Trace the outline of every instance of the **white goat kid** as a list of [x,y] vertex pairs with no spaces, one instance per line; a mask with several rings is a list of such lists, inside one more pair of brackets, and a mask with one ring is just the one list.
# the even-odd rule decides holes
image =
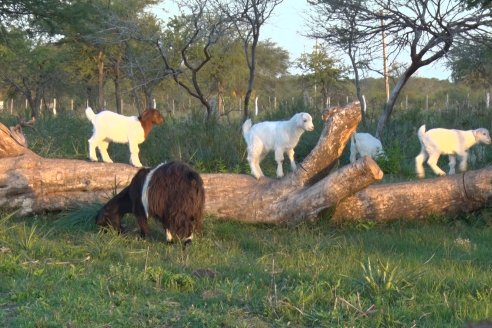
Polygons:
[[428,164],[435,174],[441,176],[447,174],[436,165],[441,154],[448,155],[450,169],[449,174],[455,174],[456,156],[460,156],[460,162],[459,167],[461,172],[466,171],[467,167],[468,149],[479,143],[490,144],[491,140],[488,129],[482,128],[474,130],[469,130],[465,131],[461,130],[440,128],[432,129],[426,132],[426,128],[423,124],[418,131],[418,136],[421,146],[421,152],[416,156],[415,160],[417,176],[422,179],[425,175],[423,164],[426,159]]
[[289,159],[291,164],[292,171],[296,170],[296,164],[294,160],[294,149],[298,143],[301,136],[305,131],[313,131],[314,127],[311,115],[307,113],[296,113],[290,120],[284,121],[268,121],[262,122],[252,125],[251,119],[246,120],[242,127],[244,138],[247,144],[248,157],[247,157],[251,170],[252,175],[258,179],[264,175],[260,167],[260,163],[271,149],[275,151],[275,159],[277,163],[277,169],[276,173],[279,178],[284,176],[282,165],[284,158],[284,153],[287,153]]
[[380,140],[368,133],[355,133],[351,136],[350,157],[350,162],[353,163],[356,161],[357,157],[361,157],[368,156],[372,158],[376,158],[380,156],[385,156],[384,152],[383,147]]
[[155,124],[162,124],[165,120],[157,109],[147,109],[139,116],[126,116],[105,110],[95,115],[91,107],[87,107],[85,111],[86,116],[93,125],[93,134],[89,141],[89,156],[92,161],[97,161],[96,148],[97,147],[104,162],[109,163],[113,163],[107,151],[110,142],[121,143],[128,143],[130,151],[130,164],[136,167],[141,167],[142,165],[139,159],[139,145],[145,140]]

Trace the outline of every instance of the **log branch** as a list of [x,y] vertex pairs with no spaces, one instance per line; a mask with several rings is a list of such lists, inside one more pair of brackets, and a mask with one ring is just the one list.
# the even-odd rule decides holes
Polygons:
[[18,156],[28,153],[35,154],[26,147],[27,143],[24,136],[20,124],[14,127],[8,128],[4,125],[0,123],[0,159],[3,158]]

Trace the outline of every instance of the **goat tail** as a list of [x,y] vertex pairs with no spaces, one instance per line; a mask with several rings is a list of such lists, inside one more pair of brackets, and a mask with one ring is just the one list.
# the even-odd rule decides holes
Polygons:
[[426,128],[425,124],[421,126],[418,130],[417,134],[420,141],[422,141],[423,138],[426,132]]
[[86,116],[90,122],[93,122],[96,116],[96,115],[92,109],[91,107],[87,107],[85,111]]
[[251,119],[247,119],[243,124],[242,126],[243,136],[247,135],[246,134],[250,129],[252,125],[252,123]]

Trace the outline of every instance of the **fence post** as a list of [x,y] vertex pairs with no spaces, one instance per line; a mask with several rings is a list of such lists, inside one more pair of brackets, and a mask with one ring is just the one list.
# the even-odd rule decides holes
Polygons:
[[361,104],[363,109],[364,114],[368,113],[367,112],[367,109],[365,95],[362,95],[362,98],[363,104]]
[[255,116],[259,115],[258,114],[258,110],[259,112],[258,107],[258,96],[256,96],[255,99]]

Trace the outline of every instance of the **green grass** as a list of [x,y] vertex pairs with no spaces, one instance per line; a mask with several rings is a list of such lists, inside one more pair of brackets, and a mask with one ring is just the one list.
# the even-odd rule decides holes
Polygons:
[[[489,246],[492,236],[492,212],[488,210],[460,217],[430,217],[423,221],[379,224],[365,221],[336,225],[330,222],[328,215],[317,222],[290,226],[248,225],[207,217],[202,234],[185,250],[179,245],[167,245],[159,225],[151,220],[151,238],[141,241],[134,218],[127,216],[124,220],[130,231],[122,236],[113,231],[99,232],[94,223],[94,215],[101,205],[92,205],[59,213],[19,217],[14,213],[0,213],[0,326],[5,327],[394,327],[463,327],[468,323],[492,318],[492,253]],[[141,160],[146,165],[155,165],[168,159],[182,159],[191,163],[201,172],[223,172],[250,173],[238,120],[205,123],[198,117],[187,119],[168,118],[164,126],[155,128],[141,148]],[[420,151],[415,131],[420,125],[470,128],[488,125],[492,120],[491,114],[460,117],[447,114],[410,110],[394,114],[383,139],[388,159],[379,163],[385,174],[384,183],[414,179],[413,157]],[[35,130],[25,128],[30,148],[42,156],[86,159],[91,127],[82,115],[71,112],[38,119]],[[254,121],[288,118],[296,111],[307,111],[313,113],[316,130],[303,135],[296,151],[296,160],[301,161],[316,144],[323,125],[317,114],[299,103],[289,106],[281,106],[279,112],[267,112]],[[128,146],[111,144],[109,152],[115,162],[128,162]],[[262,164],[265,173],[274,177],[276,165],[271,155]],[[485,157],[470,168],[479,168],[492,163],[492,152],[486,148]],[[366,131],[373,132],[376,114],[369,113]],[[348,149],[341,156],[339,166],[348,163]],[[1,122],[15,122],[11,116]],[[447,158],[439,163],[446,168]]]
[[[0,321],[7,327],[243,327],[302,326],[325,327],[460,327],[470,321],[478,321],[492,316],[492,286],[490,242],[492,231],[488,222],[478,217],[455,221],[397,222],[381,225],[348,224],[338,227],[327,220],[291,227],[248,225],[206,218],[204,232],[185,250],[179,245],[167,245],[157,223],[151,222],[151,237],[142,241],[134,229],[124,236],[113,232],[101,233],[92,223],[95,207],[61,215],[20,218],[3,214],[0,227]],[[127,217],[124,222],[132,228],[137,228],[133,218]]]

